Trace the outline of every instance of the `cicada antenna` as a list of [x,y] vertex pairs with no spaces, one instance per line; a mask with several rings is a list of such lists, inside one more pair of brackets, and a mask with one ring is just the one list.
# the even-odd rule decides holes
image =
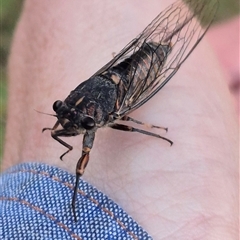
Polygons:
[[47,113],[39,111],[35,109],[34,108],[35,111],[41,114],[42,114],[50,116],[57,117],[57,115]]

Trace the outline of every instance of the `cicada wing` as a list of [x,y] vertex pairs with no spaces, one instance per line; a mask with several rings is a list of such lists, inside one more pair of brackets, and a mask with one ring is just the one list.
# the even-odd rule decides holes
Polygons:
[[[218,0],[184,0],[175,2],[162,12],[134,39],[109,62],[94,75],[98,75],[116,66],[123,61],[136,55],[141,51],[140,58],[138,55],[138,60],[131,61],[126,82],[126,77],[123,85],[124,91],[124,97],[119,100],[119,108],[115,111],[119,117],[124,116],[142,105],[158,92],[172,77],[178,70],[182,64],[196,47],[203,37],[214,19],[218,6]],[[152,51],[146,50],[149,46],[153,46]],[[200,22],[204,24],[201,27]]]

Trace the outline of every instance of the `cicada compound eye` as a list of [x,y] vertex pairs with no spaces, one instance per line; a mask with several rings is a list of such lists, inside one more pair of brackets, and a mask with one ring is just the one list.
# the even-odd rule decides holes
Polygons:
[[59,100],[58,100],[54,102],[53,106],[53,110],[56,112],[63,104],[63,102]]
[[93,118],[86,116],[88,117],[83,118],[81,122],[83,128],[86,128],[84,129],[89,130],[95,127],[95,122]]

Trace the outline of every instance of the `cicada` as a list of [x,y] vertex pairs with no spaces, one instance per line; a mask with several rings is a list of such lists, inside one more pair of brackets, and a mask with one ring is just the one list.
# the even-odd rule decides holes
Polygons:
[[[172,141],[157,134],[130,126],[123,124],[116,123],[116,120],[120,120],[126,123],[132,121],[138,124],[143,124],[142,122],[130,117],[129,114],[141,106],[156,94],[175,74],[201,40],[210,26],[214,18],[218,4],[218,0],[185,0],[184,2],[180,1],[175,2],[162,12],[135,38],[129,43],[109,62],[87,80],[78,85],[67,97],[64,101],[58,100],[54,102],[53,109],[56,113],[57,123],[51,128],[44,128],[43,130],[51,130],[51,136],[68,149],[67,151],[60,156],[60,160],[66,154],[74,148],[59,137],[69,137],[83,134],[83,139],[82,154],[77,163],[76,170],[76,181],[72,201],[72,207],[75,219],[76,220],[75,206],[79,181],[84,172],[89,160],[89,155],[92,148],[96,132],[100,128],[106,126],[115,129],[130,132],[137,132],[165,140],[172,144]],[[152,127],[160,128],[160,127],[152,125]],[[201,26],[202,21],[205,25]]]

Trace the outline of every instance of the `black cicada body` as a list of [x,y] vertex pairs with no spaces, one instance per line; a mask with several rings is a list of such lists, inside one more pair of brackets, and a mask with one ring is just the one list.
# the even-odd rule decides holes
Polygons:
[[[83,134],[83,142],[82,155],[77,163],[76,172],[76,183],[72,203],[75,218],[76,220],[75,207],[79,179],[83,174],[88,162],[90,151],[93,145],[95,134],[98,128],[105,126],[124,131],[137,132],[164,139],[172,145],[172,141],[156,134],[114,122],[117,120],[128,121],[132,121],[138,124],[144,123],[127,116],[133,111],[141,106],[159,91],[172,77],[191,53],[203,37],[214,19],[218,4],[217,0],[186,0],[185,3],[178,1],[173,4],[160,14],[144,29],[142,33],[130,42],[126,47],[101,69],[86,81],[82,83],[74,89],[64,101],[57,100],[53,105],[53,109],[56,113],[57,121],[53,128],[44,128],[43,131],[47,129],[51,131],[52,137],[69,149],[59,158],[61,158],[73,148],[58,137],[68,137]],[[200,26],[200,22],[204,22],[204,26]],[[161,128],[156,126],[151,127]]]

